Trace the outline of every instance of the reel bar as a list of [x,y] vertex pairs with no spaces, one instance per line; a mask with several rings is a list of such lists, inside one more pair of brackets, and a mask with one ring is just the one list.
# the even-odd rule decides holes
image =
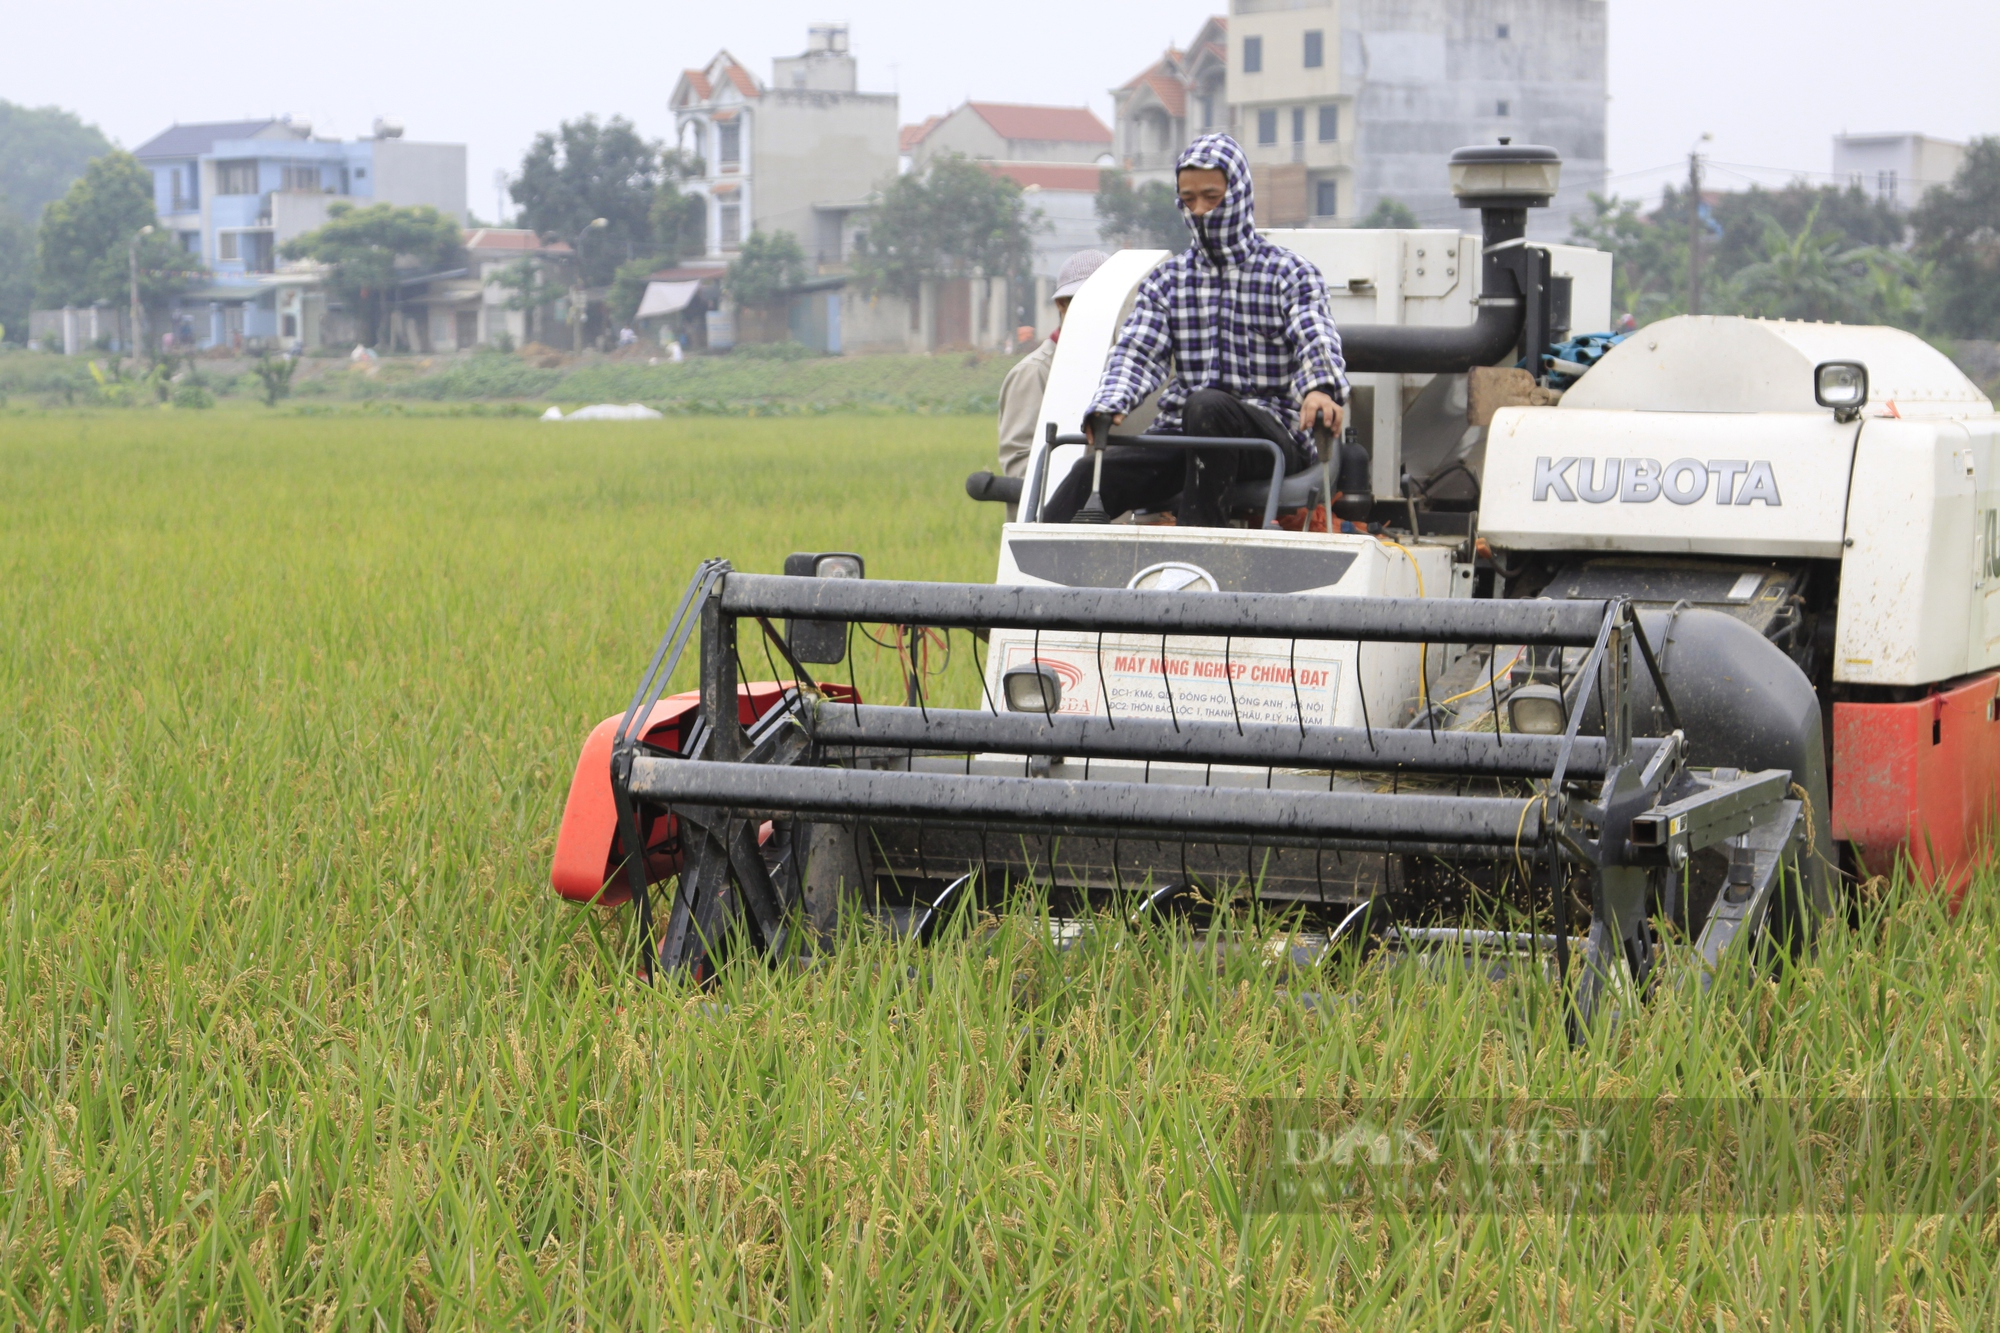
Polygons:
[[1331,597],[1239,592],[1186,593],[1122,589],[905,582],[728,573],[719,596],[722,614],[974,629],[1008,628],[1095,633],[1446,644],[1454,643],[1592,647],[1617,604],[1605,601]]
[[[879,747],[902,750],[1050,755],[1066,757],[1371,772],[1408,772],[1484,778],[1547,778],[1563,749],[1563,737],[1514,733],[1389,730],[1265,723],[1182,721],[1177,729],[1165,720],[1133,717],[1109,724],[1101,717],[915,708],[821,702],[803,715],[814,742],[824,747]],[[1609,747],[1603,737],[1578,736],[1571,752],[1569,772],[1579,779],[1601,780],[1609,769]],[[1643,760],[1664,742],[1640,738],[1632,746]]]
[[669,806],[686,805],[831,819],[853,818],[1011,827],[1049,833],[1113,830],[1161,833],[1197,839],[1210,835],[1277,843],[1347,839],[1488,849],[1540,847],[1544,826],[1542,799],[1242,789],[1119,782],[977,776],[717,762],[636,756],[631,763],[630,795]]

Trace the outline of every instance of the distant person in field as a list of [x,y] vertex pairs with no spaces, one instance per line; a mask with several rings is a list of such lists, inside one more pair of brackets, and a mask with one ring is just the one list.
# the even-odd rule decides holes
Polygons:
[[[1023,477],[1041,420],[1041,406],[1063,322],[1073,296],[1108,257],[1102,251],[1088,250],[1073,254],[1060,269],[1052,298],[1058,326],[1048,339],[1017,363],[1003,380],[999,401],[999,459],[1002,476]],[[1017,506],[1007,505],[1007,520],[1015,519]]]
[[[1270,439],[1281,447],[1289,476],[1318,461],[1309,431],[1321,424],[1339,436],[1348,394],[1345,366],[1322,275],[1312,263],[1255,232],[1251,170],[1239,145],[1227,134],[1207,134],[1194,141],[1177,159],[1177,197],[1193,243],[1141,281],[1133,310],[1119,333],[1084,421],[1085,434],[1099,442],[1155,389],[1161,389],[1151,434]],[[1136,509],[1160,510],[1177,501],[1176,522],[1190,526],[1223,526],[1229,485],[1271,475],[1268,452],[1233,449],[1194,450],[1130,447],[1105,453],[1101,489],[1104,508],[1112,517]],[[1092,491],[1092,465],[1086,454],[1044,503],[1042,521],[1069,522]]]

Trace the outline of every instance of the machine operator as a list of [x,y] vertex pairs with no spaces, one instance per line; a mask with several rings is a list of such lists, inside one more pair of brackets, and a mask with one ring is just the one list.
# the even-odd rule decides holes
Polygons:
[[[1318,423],[1339,434],[1348,393],[1344,362],[1322,275],[1312,263],[1255,232],[1251,170],[1239,145],[1227,134],[1207,134],[1194,141],[1177,159],[1177,200],[1193,238],[1190,247],[1153,270],[1140,285],[1085,417],[1084,432],[1095,443],[1163,382],[1151,434],[1270,439],[1282,448],[1289,476],[1318,461],[1309,431]],[[1190,450],[1133,446],[1105,453],[1100,494],[1107,514],[1163,509],[1178,496],[1175,521],[1184,526],[1224,526],[1227,489],[1236,481],[1269,477],[1271,458],[1264,450]],[[1086,454],[1042,505],[1041,521],[1067,523],[1089,498],[1093,463]]]

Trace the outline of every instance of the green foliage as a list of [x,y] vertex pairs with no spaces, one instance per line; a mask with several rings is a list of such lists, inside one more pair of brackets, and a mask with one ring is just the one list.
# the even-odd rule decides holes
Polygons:
[[71,112],[55,107],[29,108],[0,99],[0,196],[27,225],[34,226],[45,206],[63,196],[91,160],[113,152],[113,146],[100,131]]
[[290,357],[267,355],[261,357],[253,368],[266,406],[275,407],[280,399],[290,396],[292,380],[298,363]]
[[1114,246],[1176,250],[1186,247],[1191,236],[1181,214],[1173,187],[1155,180],[1135,188],[1126,172],[1116,167],[1101,171],[1094,209],[1100,220],[1099,237]]
[[328,288],[356,319],[365,345],[376,345],[383,333],[393,303],[398,257],[412,260],[419,273],[446,269],[463,251],[459,226],[430,206],[403,208],[384,203],[358,207],[344,201],[329,204],[327,223],[286,243],[282,254],[291,259],[312,259],[329,266]]
[[619,265],[615,272],[609,293],[606,298],[606,310],[614,324],[629,324],[634,318],[646,291],[651,273],[659,268],[658,260],[642,258]]
[[1950,184],[1927,191],[1911,218],[1918,246],[1936,266],[1933,278],[1933,328],[1951,336],[2000,339],[2000,136],[1974,139],[1956,176]]
[[1367,215],[1354,224],[1357,229],[1416,229],[1419,224],[1414,212],[1402,202],[1386,196],[1379,199]]
[[[39,229],[36,301],[44,308],[105,302],[123,307],[130,299],[130,245],[143,227],[156,226],[152,175],[128,153],[114,151],[92,161],[64,195],[44,209]],[[138,255],[141,301],[156,310],[187,286],[189,279],[202,271],[198,257],[188,254],[173,237],[157,229],[139,241]]]
[[701,195],[681,192],[678,180],[703,174],[701,158],[676,150],[661,154],[662,178],[651,203],[649,217],[655,256],[662,266],[682,258],[705,253],[707,202]]
[[442,402],[530,400],[540,403],[642,402],[676,415],[821,415],[834,412],[990,415],[996,409],[999,386],[1013,360],[1004,357],[948,358],[921,356],[822,357],[792,342],[740,347],[728,357],[697,357],[654,365],[590,359],[572,367],[542,367],[523,357],[490,352],[419,374],[409,363],[386,363],[373,375],[345,368],[297,383],[294,395],[385,403],[396,400]]
[[753,231],[743,242],[737,257],[729,266],[724,286],[740,305],[756,309],[771,309],[780,304],[786,292],[804,281],[808,272],[803,251],[794,235],[787,231],[768,233]]
[[[664,178],[659,145],[642,137],[628,120],[615,116],[602,124],[592,115],[537,134],[509,191],[521,208],[521,224],[548,239],[579,246],[578,261],[587,285],[609,284],[620,262],[657,252],[654,215],[655,199]],[[606,219],[606,228],[585,231],[599,217]],[[679,215],[669,206],[668,212],[678,234]]]
[[1846,247],[1841,232],[1819,228],[1817,210],[1810,211],[1795,233],[1789,233],[1775,220],[1764,221],[1762,257],[1734,272],[1737,312],[1758,317],[1831,322],[1857,322],[1868,318],[1868,298],[1874,288],[1868,283],[1870,249]]
[[864,290],[892,292],[916,300],[924,280],[971,276],[1008,277],[1027,271],[1031,233],[1039,224],[1039,212],[1030,213],[1019,185],[956,153],[934,159],[925,172],[898,176],[881,188],[854,266]]
[[196,383],[182,383],[174,387],[170,400],[173,408],[187,410],[205,410],[213,408],[216,403],[216,397],[208,388]]
[[1613,317],[1628,311],[1640,324],[1686,311],[1688,250],[1685,224],[1662,223],[1662,214],[1645,214],[1640,202],[1591,193],[1591,216],[1573,218],[1571,240],[1613,254]]
[[[1796,236],[1810,224],[1818,234],[1833,236],[1842,250],[1901,246],[1907,237],[1904,218],[1889,203],[1856,187],[1792,185],[1773,190],[1760,186],[1714,195],[1708,210],[1722,234],[1703,239],[1704,266],[1727,275],[1771,258],[1767,224],[1774,224],[1788,236]],[[1681,219],[1685,231],[1686,192],[1670,188],[1664,193],[1659,217]]]
[[5,198],[0,198],[0,326],[4,326],[3,340],[18,345],[25,345],[28,338],[30,312],[33,306],[35,263],[35,243],[32,231],[8,206]]
[[[1757,188],[1715,197],[1702,224],[1702,313],[1883,323],[1916,330],[1924,323],[1931,268],[1901,248],[1902,222],[1892,209],[1857,190],[1797,184],[1776,190]],[[1649,212],[1635,201],[1591,194],[1592,213],[1572,223],[1572,240],[1614,253],[1614,313],[1629,312],[1641,323],[1686,312],[1689,292],[1689,215],[1686,192],[1668,188],[1659,207]]]

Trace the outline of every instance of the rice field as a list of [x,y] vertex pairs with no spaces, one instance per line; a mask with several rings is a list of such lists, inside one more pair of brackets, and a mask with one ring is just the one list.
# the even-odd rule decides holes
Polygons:
[[[1955,1212],[1901,1211],[1946,1145],[1916,1132],[1868,1148],[1874,1182],[1844,1206],[1769,1211],[1668,1194],[1644,1209],[1335,1207],[1259,1212],[1239,1168],[1259,1100],[1616,1099],[1630,1105],[1795,1099],[1957,1099],[1956,1135],[1999,1134],[2000,907],[1984,877],[1952,918],[1924,886],[1878,882],[1813,962],[1773,978],[1738,969],[1702,996],[1676,955],[1656,997],[1589,1050],[1572,1050],[1539,982],[1408,965],[1316,976],[1108,926],[1064,950],[1026,913],[924,950],[862,935],[810,971],[734,967],[707,993],[635,984],[625,970],[625,916],[562,905],[545,889],[548,857],[578,741],[624,701],[689,570],[708,554],[771,571],[791,549],[857,549],[877,576],[988,580],[1000,511],[962,498],[963,474],[990,463],[992,426],[983,417],[698,418],[571,427],[512,420],[14,412],[0,425],[0,1321],[34,1328],[766,1328],[1979,1329],[2000,1326],[1993,1198]],[[895,693],[894,664],[870,648],[856,670],[871,697]]]

